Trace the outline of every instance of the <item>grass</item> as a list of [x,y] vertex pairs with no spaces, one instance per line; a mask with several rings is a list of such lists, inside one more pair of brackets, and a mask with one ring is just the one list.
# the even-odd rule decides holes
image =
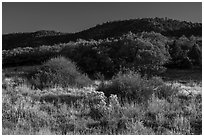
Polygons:
[[[12,77],[8,81],[6,75],[3,80],[2,91],[2,134],[7,135],[78,135],[147,135],[183,135],[202,134],[202,95],[200,91],[198,94],[189,94],[191,95],[180,94],[180,89],[172,85],[167,85],[159,78],[145,79],[134,73],[130,75],[120,75],[111,81],[116,80],[127,84],[134,89],[137,89],[133,83],[138,82],[139,84],[150,85],[156,86],[160,85],[160,88],[157,88],[149,95],[146,103],[140,103],[135,99],[129,101],[121,102],[117,94],[111,94],[107,96],[102,92],[97,91],[97,88],[92,86],[79,88],[75,87],[67,87],[63,88],[59,87],[43,89],[44,90],[32,89],[23,83],[19,85],[17,80],[13,81]],[[174,94],[168,94],[165,92],[171,92],[172,90]],[[117,82],[113,82],[116,87]]]

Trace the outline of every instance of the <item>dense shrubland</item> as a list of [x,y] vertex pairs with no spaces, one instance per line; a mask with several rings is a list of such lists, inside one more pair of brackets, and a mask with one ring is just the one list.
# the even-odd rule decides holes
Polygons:
[[88,41],[80,39],[76,42],[70,42],[68,43],[50,46],[42,46],[35,48],[28,47],[24,48],[19,48],[11,50],[3,50],[3,67],[12,66],[28,65],[32,65],[41,64],[46,61],[53,57],[59,56],[63,56],[68,58],[75,62],[80,69],[91,77],[93,77],[99,73],[103,74],[107,77],[111,77],[116,74],[122,69],[126,68],[136,70],[143,74],[156,75],[164,71],[165,67],[170,68],[174,68],[187,69],[192,68],[196,66],[201,68],[202,60],[202,55],[201,44],[199,38],[193,36],[189,38],[183,36],[178,39],[171,39],[164,36],[158,33],[153,32],[149,33],[145,32],[136,34],[130,32],[120,37],[116,38],[111,38],[97,41],[93,40]]

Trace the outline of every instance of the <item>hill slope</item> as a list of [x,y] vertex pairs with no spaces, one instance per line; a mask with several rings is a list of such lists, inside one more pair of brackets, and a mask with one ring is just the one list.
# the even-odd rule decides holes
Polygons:
[[2,49],[6,50],[15,48],[20,47],[37,47],[41,45],[52,45],[60,43],[66,43],[70,41],[75,41],[80,38],[88,40],[89,39],[95,39],[95,40],[108,38],[111,37],[117,37],[122,35],[130,31],[134,33],[136,33],[146,31],[148,32],[153,31],[160,33],[166,36],[173,37],[179,37],[183,35],[188,36],[194,35],[195,36],[201,36],[202,34],[202,24],[200,23],[194,23],[169,19],[157,18],[144,18],[142,19],[133,19],[120,21],[116,21],[104,23],[83,31],[75,33],[63,33],[52,31],[40,31],[28,33],[21,33],[7,34],[2,36],[3,42],[2,46],[3,45]]

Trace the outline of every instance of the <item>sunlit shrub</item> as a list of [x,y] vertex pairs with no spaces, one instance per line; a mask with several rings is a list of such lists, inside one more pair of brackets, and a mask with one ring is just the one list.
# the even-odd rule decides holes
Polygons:
[[141,75],[132,71],[130,71],[123,74],[121,72],[112,79],[109,84],[100,84],[98,90],[104,92],[106,96],[110,96],[112,94],[118,95],[121,99],[134,100],[138,102],[140,102],[147,101],[151,96],[153,92],[153,88],[152,85],[149,85],[148,80],[144,78],[141,77]]
[[80,73],[78,69],[74,63],[67,59],[63,57],[57,57],[51,59],[46,62],[41,66],[35,70],[29,73],[29,76],[28,76],[32,84],[37,88],[41,89],[49,87],[59,86],[63,87],[72,86],[77,86],[82,87],[87,85],[91,83],[91,80],[84,74]]

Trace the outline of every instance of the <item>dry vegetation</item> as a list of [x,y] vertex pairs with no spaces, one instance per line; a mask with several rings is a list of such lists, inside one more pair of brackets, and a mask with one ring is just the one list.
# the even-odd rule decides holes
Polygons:
[[[182,134],[186,135],[197,134],[202,134],[202,102],[201,85],[193,83],[183,85],[173,82],[164,82],[161,78],[157,77],[148,78],[144,77],[137,73],[132,71],[125,71],[120,73],[107,82],[108,81],[101,80],[99,85],[93,83],[83,87],[73,86],[60,87],[57,82],[54,87],[47,87],[47,85],[41,89],[36,89],[31,85],[33,84],[20,77],[14,77],[14,74],[9,76],[8,71],[3,77],[2,94],[3,98],[2,103],[2,121],[3,125],[2,130],[4,135],[22,134],[37,135],[52,135],[73,134],[77,135],[96,134],[108,135],[125,134],[134,134],[143,135],[148,134],[152,135],[156,134],[163,135],[178,135]],[[76,67],[72,67],[72,70],[65,73],[81,76],[84,76],[78,72],[76,74]],[[196,95],[194,92],[186,94],[181,90],[196,91]],[[64,58],[57,58],[59,59],[64,61]],[[53,73],[48,73],[50,74],[57,75]],[[71,81],[74,82],[81,82],[79,81]]]

